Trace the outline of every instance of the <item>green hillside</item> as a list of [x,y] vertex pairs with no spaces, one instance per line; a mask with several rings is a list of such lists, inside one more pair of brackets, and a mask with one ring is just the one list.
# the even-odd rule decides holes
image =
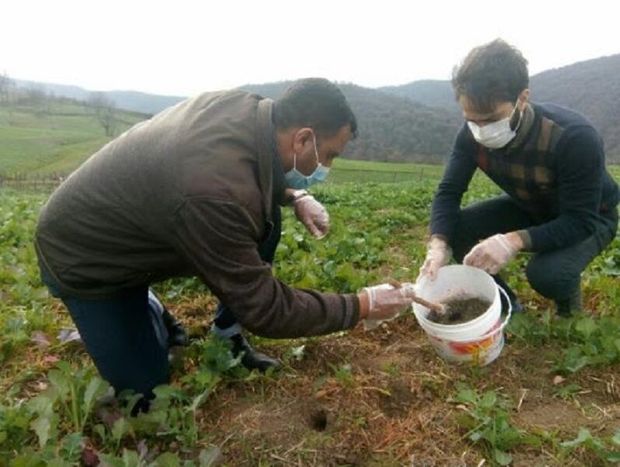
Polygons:
[[[57,99],[47,98],[44,103],[31,104],[7,103],[0,103],[0,174],[65,173],[72,171],[76,167],[87,157],[111,139],[105,135],[104,129],[97,119],[93,108],[82,103],[65,99]],[[145,115],[121,111],[117,111],[116,116],[117,125],[116,135],[143,119]]]
[[[97,116],[97,109],[92,102],[62,95],[77,92],[73,87],[23,88],[16,86],[10,99],[0,92],[0,175],[67,174],[110,139]],[[441,163],[450,151],[454,136],[461,122],[447,81],[428,81],[377,90],[340,83],[358,118],[360,133],[358,138],[347,146],[344,157],[348,159],[399,162],[422,162]],[[549,100],[581,111],[591,119],[605,139],[608,163],[620,163],[620,145],[617,112],[614,106],[618,89],[619,55],[597,59],[542,73],[532,77],[532,90],[539,100]],[[112,134],[117,135],[149,115],[137,111],[139,107],[132,98],[150,99],[154,113],[182,97],[148,95],[139,93],[98,93],[114,105],[115,130]],[[258,85],[247,85],[242,88],[269,97],[278,97],[288,83],[281,82]],[[344,165],[333,177],[341,180],[365,179],[367,171]],[[381,174],[381,181],[399,181],[410,177],[402,164],[397,171],[391,169]],[[91,99],[93,94],[76,87],[83,99]]]
[[[85,159],[111,139],[106,135],[93,107],[83,102],[65,98],[53,98],[48,96],[38,103],[3,105],[0,109],[0,176],[66,174],[80,165]],[[402,112],[394,112],[388,126],[371,123],[385,120],[390,113],[389,102],[396,98],[353,86],[344,87],[355,107],[366,107],[366,111],[355,108],[360,116],[361,136],[350,145],[344,157],[359,159],[402,160],[417,161],[416,154],[427,153],[430,160],[437,161],[442,159],[432,154],[444,154],[448,149],[452,131],[450,124],[432,115],[424,119],[424,110],[408,103]],[[339,169],[335,178],[341,181],[364,179],[369,171],[382,173],[379,181],[401,181],[420,173],[421,166],[403,163],[396,169],[386,164],[383,170],[381,164],[374,165],[367,162],[338,160]],[[140,113],[115,110],[118,123],[115,134],[119,134],[148,116]],[[401,149],[395,150],[388,144],[386,131],[392,134],[393,143],[403,132],[419,136],[417,143],[409,147],[404,142]],[[438,131],[444,135],[441,139],[432,137]],[[424,129],[431,127],[432,131],[423,137]],[[431,173],[434,169],[426,168],[426,174]],[[392,110],[397,108],[392,101]]]
[[[545,71],[532,76],[530,80],[531,100],[538,103],[550,102],[576,110],[586,116],[601,134],[605,142],[607,157],[609,163],[620,163],[620,113],[617,106],[620,101],[620,53],[615,55],[583,61],[559,68]],[[390,86],[379,88],[381,91],[435,108],[440,108],[460,116],[460,110],[456,103],[450,82],[446,80],[427,80],[413,82],[398,86]]]
[[[461,118],[455,113],[439,108],[431,108],[402,97],[351,84],[338,84],[350,104],[358,120],[359,128],[359,136],[348,145],[343,155],[347,158],[391,162],[440,163],[449,153],[456,133],[461,123]],[[275,83],[244,85],[242,89],[267,97],[278,98],[291,83],[291,81]]]
[[[31,106],[8,111],[3,105],[0,88],[0,173],[15,170],[29,171],[33,170],[65,172],[106,141],[105,133],[94,117],[92,108],[84,104],[95,94],[100,94],[117,108],[137,113],[119,113],[120,124],[117,133],[151,113],[156,113],[184,98],[180,96],[161,96],[131,91],[114,91],[94,93],[80,87],[28,81],[14,81],[14,88],[27,96],[34,92],[66,98],[64,102],[47,98],[47,111]],[[350,159],[401,162],[441,163],[449,154],[456,133],[463,120],[455,101],[449,81],[425,80],[398,86],[390,86],[374,89],[343,83],[338,84],[349,101],[358,119],[360,136],[347,147],[343,156]],[[543,72],[531,77],[532,101],[537,102],[549,101],[577,110],[589,118],[602,135],[606,146],[607,162],[620,163],[620,131],[617,104],[620,91],[620,53],[612,56],[598,58]],[[255,85],[249,84],[240,88],[268,97],[277,98],[290,82],[275,82]],[[37,132],[38,137],[32,138],[33,131]]]

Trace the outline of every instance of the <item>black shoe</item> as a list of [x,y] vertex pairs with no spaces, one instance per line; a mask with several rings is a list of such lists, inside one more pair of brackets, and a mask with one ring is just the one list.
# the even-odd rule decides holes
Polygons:
[[580,313],[582,310],[582,304],[581,291],[580,287],[571,293],[571,294],[568,298],[560,300],[555,300],[556,308],[556,314],[561,317],[570,317],[577,313]]
[[189,341],[188,334],[179,321],[176,320],[169,312],[165,307],[162,313],[162,318],[165,326],[168,332],[168,343],[169,347],[180,346],[185,346],[189,345]]
[[235,334],[229,338],[233,345],[231,351],[233,356],[237,357],[242,353],[241,361],[242,365],[249,370],[257,369],[261,372],[265,372],[270,368],[279,369],[281,365],[280,361],[276,359],[254,350],[242,334]]

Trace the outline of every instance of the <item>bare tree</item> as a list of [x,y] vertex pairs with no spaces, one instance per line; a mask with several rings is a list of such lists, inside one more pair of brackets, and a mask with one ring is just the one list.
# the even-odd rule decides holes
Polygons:
[[36,114],[40,116],[48,115],[50,112],[51,101],[44,86],[34,84],[25,89],[23,100],[27,104],[32,106]]
[[117,113],[114,101],[101,92],[94,92],[90,94],[89,101],[90,106],[94,109],[95,115],[97,119],[103,128],[106,136],[110,137],[115,135],[118,125]]
[[45,90],[40,86],[32,85],[26,89],[26,95],[28,100],[31,104],[36,105],[43,101],[46,97]]
[[0,102],[8,104],[10,100],[11,96],[12,89],[15,84],[13,80],[9,77],[9,75],[5,72],[0,75]]

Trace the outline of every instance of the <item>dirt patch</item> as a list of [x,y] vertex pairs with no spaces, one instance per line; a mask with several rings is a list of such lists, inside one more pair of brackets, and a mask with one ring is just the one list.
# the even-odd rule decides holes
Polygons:
[[441,324],[449,324],[453,325],[467,322],[472,320],[483,314],[487,310],[491,304],[490,302],[476,298],[468,299],[455,299],[449,300],[443,303],[444,307],[444,313],[439,313],[433,310],[428,314],[427,318],[431,321]]
[[[211,433],[211,442],[222,449],[223,458],[232,465],[284,465],[332,466],[345,465],[479,465],[484,456],[483,451],[463,438],[464,429],[455,422],[455,406],[450,400],[462,382],[480,392],[492,389],[506,395],[514,403],[510,413],[511,423],[521,429],[534,432],[541,430],[557,433],[558,441],[574,439],[580,427],[586,427],[599,436],[608,436],[619,420],[618,413],[611,410],[616,400],[618,379],[613,377],[618,368],[587,369],[566,381],[579,384],[587,393],[579,393],[576,400],[564,400],[557,397],[558,386],[554,382],[553,366],[561,349],[553,342],[532,347],[517,339],[509,340],[499,359],[488,367],[478,368],[448,364],[437,355],[413,315],[407,315],[367,333],[359,327],[344,336],[337,335],[286,342],[262,340],[258,346],[268,354],[283,356],[291,346],[305,345],[304,358],[288,360],[288,367],[273,377],[244,381],[231,381],[221,386],[205,404],[199,422],[204,433]],[[560,464],[551,450],[523,446],[511,452],[517,465],[577,465],[577,455],[572,456],[569,463]],[[346,365],[350,370],[350,376],[340,374],[336,371]]]
[[226,393],[222,392],[221,397],[225,398],[222,405],[211,407],[205,415],[212,419],[217,417],[219,425],[227,426],[242,425],[247,432],[259,433],[272,439],[293,437],[313,430],[318,432],[325,431],[334,425],[335,416],[331,413],[332,409],[313,396],[311,387],[298,387],[289,393],[275,383],[263,388],[263,394],[254,394],[247,392],[252,388],[245,384],[232,385],[225,389]]
[[406,416],[411,407],[417,400],[416,396],[410,385],[409,385],[402,381],[397,380],[390,382],[390,383],[385,393],[381,393],[380,400],[380,406],[382,411],[386,416],[391,417],[401,418]]
[[514,417],[519,425],[530,427],[534,427],[546,430],[559,430],[572,433],[576,433],[580,428],[587,425],[592,422],[586,417],[569,401],[556,400],[547,398],[538,400],[537,398],[529,402],[526,397],[523,403],[520,412]]

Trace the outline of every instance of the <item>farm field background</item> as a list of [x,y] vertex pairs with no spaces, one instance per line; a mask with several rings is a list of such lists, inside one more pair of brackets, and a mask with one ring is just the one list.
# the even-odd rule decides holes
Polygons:
[[[484,368],[450,365],[440,360],[410,313],[366,333],[363,329],[323,337],[293,340],[252,339],[256,346],[286,363],[282,371],[267,375],[249,374],[232,358],[224,344],[209,337],[208,329],[217,302],[195,278],[170,281],[155,286],[168,308],[187,326],[193,338],[191,346],[177,357],[171,385],[160,388],[154,409],[148,414],[129,418],[129,407],[115,408],[97,402],[107,391],[80,343],[70,338],[72,324],[60,301],[50,297],[40,282],[31,240],[36,217],[49,192],[3,188],[0,192],[0,465],[95,465],[97,459],[110,465],[211,465],[217,457],[223,465],[454,465],[616,465],[620,460],[620,246],[619,238],[582,275],[586,313],[563,321],[553,316],[551,303],[534,294],[525,280],[524,268],[528,255],[520,255],[504,275],[521,298],[527,311],[513,318],[508,328],[506,345],[499,360]],[[430,204],[442,167],[342,161],[338,161],[328,183],[313,190],[330,212],[333,228],[325,240],[317,241],[285,210],[283,235],[275,263],[275,275],[292,286],[347,292],[390,279],[414,281],[424,255]],[[478,175],[463,202],[470,203],[498,193],[486,178]],[[613,177],[620,180],[620,169],[612,167]]]
[[[43,107],[39,104],[0,105],[0,176],[26,175],[33,176],[44,176],[52,174],[67,174],[80,164],[85,158],[104,144],[111,138],[104,135],[101,125],[93,114],[93,108],[70,100],[48,99]],[[144,119],[145,115],[131,112],[117,111],[117,131],[121,132]]]

